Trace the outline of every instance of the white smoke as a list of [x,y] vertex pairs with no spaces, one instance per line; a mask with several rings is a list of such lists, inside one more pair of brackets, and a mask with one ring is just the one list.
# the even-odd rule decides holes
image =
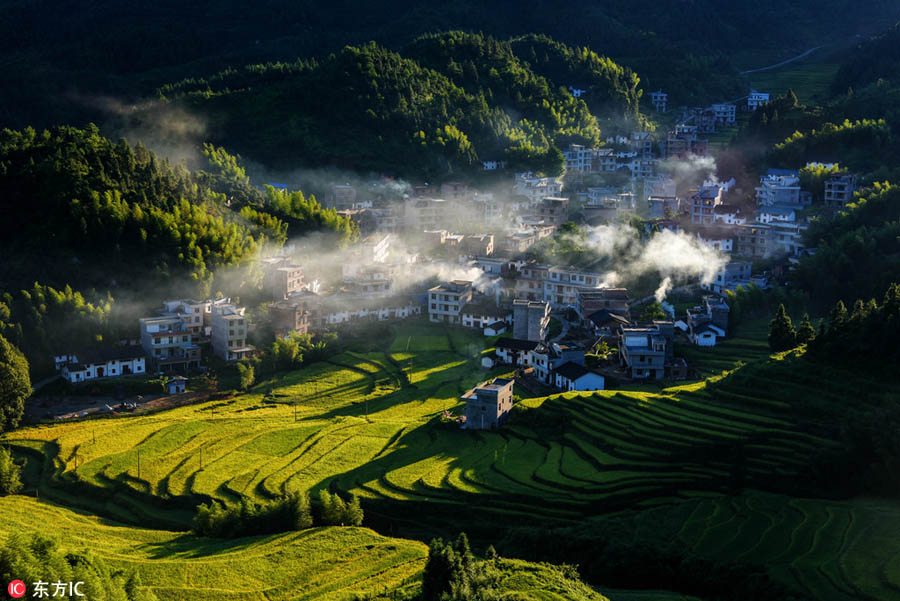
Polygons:
[[654,294],[656,301],[660,303],[664,301],[668,293],[672,287],[672,281],[670,277],[665,277],[662,281],[657,289]]

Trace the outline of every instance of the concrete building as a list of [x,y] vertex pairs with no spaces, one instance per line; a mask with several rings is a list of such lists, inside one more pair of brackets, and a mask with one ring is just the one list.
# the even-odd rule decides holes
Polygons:
[[757,203],[760,208],[768,206],[788,206],[798,208],[802,207],[801,194],[798,174],[795,170],[775,169],[769,169],[766,174],[760,176],[760,185],[754,189]]
[[269,305],[269,312],[273,328],[277,334],[283,335],[291,331],[303,334],[309,333],[310,329],[310,313],[307,307],[306,301],[295,297],[275,302]]
[[756,110],[760,106],[767,104],[770,100],[770,94],[761,92],[751,89],[750,93],[747,99],[747,108],[751,111]]
[[192,334],[194,342],[208,338],[207,327],[210,321],[211,306],[215,301],[210,300],[200,301],[189,299],[164,300],[161,316],[181,318],[186,329]]
[[706,155],[708,152],[708,140],[703,138],[698,137],[698,127],[690,125],[681,124],[676,126],[673,131],[668,132],[665,143],[665,157],[670,159],[673,158],[685,158],[691,155]]
[[495,302],[491,302],[487,299],[483,299],[479,302],[472,302],[466,303],[461,312],[461,324],[465,327],[483,329],[498,322],[509,322],[512,318],[511,313],[508,308],[499,306]]
[[545,197],[539,204],[537,208],[537,216],[546,224],[558,226],[568,221],[569,211],[569,202],[567,198],[549,197]]
[[739,285],[750,285],[752,274],[752,265],[750,261],[731,260],[720,268],[713,278],[711,282],[706,283],[701,281],[701,286],[704,290],[708,290],[718,294],[723,294],[727,290],[733,290]]
[[154,369],[161,371],[178,371],[187,372],[193,367],[199,367],[201,356],[200,347],[195,343],[192,333],[183,316],[161,316],[140,319],[141,345],[146,355],[150,357]]
[[430,289],[428,296],[428,305],[429,321],[434,322],[441,322],[451,324],[461,324],[461,313],[466,303],[472,301],[473,291],[472,281],[454,280]]
[[357,199],[357,193],[355,188],[347,183],[343,185],[332,185],[331,189],[330,202],[326,203],[326,208],[332,208],[339,210],[353,209]]
[[574,269],[532,264],[528,264],[521,267],[519,271],[520,275],[515,281],[514,296],[521,299],[548,302],[553,309],[562,309],[575,306],[578,291],[587,289],[592,290],[598,288],[604,279],[605,274]]
[[405,206],[405,227],[414,232],[421,232],[427,230],[437,230],[443,228],[449,222],[455,211],[455,203],[444,199],[432,198],[422,198],[414,197],[407,200]]
[[252,355],[255,349],[247,343],[247,336],[248,326],[243,307],[238,307],[232,304],[215,307],[212,313],[212,349],[214,355],[226,361],[236,361]]
[[512,338],[499,338],[495,344],[495,351],[498,361],[509,365],[526,367],[532,365],[532,353],[541,343],[534,341],[523,340]]
[[695,235],[698,241],[722,253],[729,254],[733,253],[733,241],[735,234],[731,228],[717,227],[709,227],[698,230]]
[[602,390],[605,388],[605,377],[592,371],[583,366],[573,362],[567,362],[556,369],[554,376],[555,382],[555,387],[563,391],[579,391]]
[[691,223],[696,224],[707,225],[712,224],[715,220],[715,208],[723,203],[723,197],[724,187],[717,185],[710,186],[702,186],[691,196]]
[[656,111],[661,113],[665,113],[668,109],[667,103],[668,99],[668,94],[658,89],[658,91],[650,93],[650,97],[651,103]]
[[517,173],[514,188],[514,194],[527,198],[531,206],[536,204],[544,198],[549,197],[558,197],[562,191],[563,185],[556,178],[544,177],[538,177],[529,171],[522,173]]
[[825,182],[824,197],[825,203],[835,204],[842,207],[853,201],[853,195],[857,188],[857,176],[850,174],[841,174],[832,176]]
[[620,332],[620,338],[619,351],[620,363],[628,369],[632,378],[637,379],[661,379],[665,377],[666,355],[668,342],[665,336],[656,325],[648,327],[621,327]]
[[594,290],[580,290],[576,296],[575,309],[582,322],[588,325],[589,316],[602,309],[622,316],[629,320],[630,316],[629,305],[630,301],[627,288],[602,288]]
[[460,399],[466,403],[465,415],[466,419],[465,428],[471,430],[483,430],[494,429],[500,426],[507,416],[513,405],[513,393],[514,379],[495,378],[492,382],[483,384],[464,394]]
[[105,349],[98,349],[86,350],[56,357],[56,367],[64,379],[70,382],[75,383],[106,377],[116,377],[128,375],[146,373],[146,359],[144,349],[139,346],[121,346]]
[[460,246],[460,250],[468,256],[491,256],[494,252],[494,236],[491,234],[478,234],[476,235],[465,235]]
[[773,231],[771,226],[765,224],[755,223],[749,223],[735,226],[736,234],[734,241],[734,254],[743,257],[759,257],[764,258],[774,255],[774,250]]
[[710,107],[717,122],[730,125],[736,123],[736,114],[737,108],[735,104],[725,103],[720,104],[714,104]]
[[542,301],[533,301],[517,299],[513,301],[513,337],[521,340],[542,341],[546,337],[550,319],[550,304]]
[[680,209],[680,200],[675,196],[649,196],[647,200],[649,211],[649,217],[652,219],[670,219],[678,216]]

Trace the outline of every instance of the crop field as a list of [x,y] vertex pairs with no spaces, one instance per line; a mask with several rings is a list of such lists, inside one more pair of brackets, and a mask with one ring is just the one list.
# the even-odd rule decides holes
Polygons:
[[[460,393],[489,374],[474,365],[485,343],[471,332],[424,325],[400,327],[387,352],[348,352],[284,375],[232,400],[189,406],[154,415],[39,426],[12,433],[5,441],[29,458],[27,476],[46,496],[69,506],[82,506],[124,521],[184,529],[193,506],[208,499],[270,498],[302,489],[314,493],[324,487],[351,492],[380,508],[424,501],[463,508],[478,496],[491,499],[485,515],[521,514],[562,523],[640,503],[670,502],[696,491],[724,492],[733,487],[736,478],[746,486],[763,485],[774,477],[792,478],[802,469],[807,456],[831,443],[798,430],[785,411],[788,404],[767,399],[750,403],[754,390],[711,394],[701,385],[672,388],[661,393],[604,391],[590,394],[567,394],[522,401],[507,427],[495,432],[469,432],[439,420],[442,410],[461,412]],[[400,370],[408,373],[412,385],[401,385]],[[403,517],[416,522],[415,511]]]
[[676,345],[676,355],[684,357],[697,372],[702,377],[719,374],[723,371],[731,370],[741,363],[746,363],[763,359],[769,356],[770,352],[767,340],[769,319],[758,319],[749,321],[741,324],[733,336],[728,337],[714,347],[702,348],[689,343]]
[[[385,350],[351,350],[263,382],[247,394],[146,416],[41,425],[8,434],[2,438],[25,462],[25,484],[50,502],[81,508],[130,524],[186,531],[195,505],[208,500],[267,499],[294,491],[327,488],[361,496],[368,523],[387,533],[412,533],[421,539],[463,531],[491,533],[498,523],[572,525],[590,517],[641,507],[654,511],[697,506],[683,518],[678,536],[697,553],[753,561],[779,556],[774,575],[791,585],[820,595],[831,581],[835,590],[852,594],[851,582],[872,599],[882,599],[895,582],[900,546],[886,528],[873,573],[863,544],[879,512],[854,517],[855,531],[846,526],[850,513],[829,502],[795,499],[782,511],[772,495],[726,496],[722,493],[787,488],[802,475],[811,457],[836,444],[797,422],[796,411],[853,398],[865,379],[848,372],[830,378],[798,369],[795,357],[771,357],[760,342],[760,325],[749,324],[707,358],[706,371],[725,375],[656,392],[608,391],[563,394],[521,400],[504,429],[488,432],[466,431],[439,418],[444,410],[461,413],[460,393],[494,374],[477,366],[487,340],[471,332],[418,324],[399,327],[393,340],[382,341]],[[825,528],[841,532],[841,557],[824,577],[814,558],[834,537],[816,534]],[[873,394],[897,394],[889,385],[864,381]],[[283,539],[270,536],[251,545],[263,547]],[[659,599],[679,599],[661,591]],[[810,530],[802,525],[823,522]]]
[[859,499],[847,502],[795,498],[757,493],[732,497],[709,499],[698,502],[678,533],[679,539],[693,551],[704,557],[733,559],[767,566],[774,577],[804,593],[808,598],[841,601],[896,598],[900,577],[900,503],[884,500]]
[[230,540],[220,540],[195,537],[187,533],[129,527],[25,497],[0,497],[0,534],[36,532],[55,538],[74,550],[88,549],[121,569],[138,571],[144,583],[150,585],[161,601],[206,600],[348,600],[360,595],[375,594],[403,587],[421,571],[427,554],[425,545],[413,541],[383,537],[366,528],[317,528],[287,534]]

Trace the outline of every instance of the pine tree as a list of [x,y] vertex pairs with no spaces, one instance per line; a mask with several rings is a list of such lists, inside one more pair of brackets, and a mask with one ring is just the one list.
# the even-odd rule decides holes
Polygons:
[[352,495],[350,501],[347,505],[346,512],[345,521],[348,525],[359,526],[363,524],[364,514],[359,499],[356,495]]
[[808,314],[804,314],[803,318],[796,331],[796,344],[807,344],[816,336],[816,331],[814,327],[811,323]]
[[775,317],[770,323],[770,327],[768,339],[770,349],[775,352],[779,352],[791,349],[795,347],[797,343],[797,334],[787,313],[783,303],[779,307]]
[[22,489],[22,483],[20,477],[21,468],[14,462],[11,453],[6,449],[0,446],[0,495],[13,494]]

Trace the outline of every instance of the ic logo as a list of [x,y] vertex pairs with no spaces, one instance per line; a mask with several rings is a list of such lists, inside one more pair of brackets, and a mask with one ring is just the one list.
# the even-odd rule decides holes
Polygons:
[[8,594],[13,598],[20,598],[24,596],[26,592],[26,587],[25,583],[20,580],[14,580],[9,583],[8,588]]

